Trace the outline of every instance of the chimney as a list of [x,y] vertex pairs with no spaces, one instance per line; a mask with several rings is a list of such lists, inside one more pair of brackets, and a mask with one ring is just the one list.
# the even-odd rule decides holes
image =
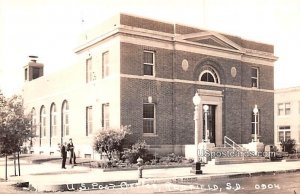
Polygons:
[[42,63],[38,63],[37,61],[38,57],[39,56],[31,55],[29,57],[30,60],[28,64],[24,66],[24,73],[25,81],[30,81],[38,78],[43,76],[44,69],[43,71],[44,65]]
[[36,63],[38,58],[38,56],[30,55],[29,57],[32,62]]

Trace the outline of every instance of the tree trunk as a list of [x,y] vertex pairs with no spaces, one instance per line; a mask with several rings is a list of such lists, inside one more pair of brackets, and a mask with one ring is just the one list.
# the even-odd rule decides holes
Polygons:
[[7,181],[8,180],[7,175],[7,154],[5,154],[5,180]]
[[16,153],[15,152],[13,153],[14,159],[14,175],[17,176],[16,171]]
[[20,164],[19,155],[19,151],[18,153],[18,164],[19,176],[21,176],[20,169]]

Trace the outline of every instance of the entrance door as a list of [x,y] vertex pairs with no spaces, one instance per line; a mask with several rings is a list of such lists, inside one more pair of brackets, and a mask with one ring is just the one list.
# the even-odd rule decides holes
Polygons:
[[[210,143],[216,143],[216,139],[215,128],[216,127],[215,120],[216,116],[215,115],[216,109],[216,105],[206,105],[209,107],[207,113],[207,122],[208,138],[210,141]],[[206,124],[205,117],[206,117],[205,114],[204,110],[202,108],[203,112],[203,139],[205,139],[205,122]]]

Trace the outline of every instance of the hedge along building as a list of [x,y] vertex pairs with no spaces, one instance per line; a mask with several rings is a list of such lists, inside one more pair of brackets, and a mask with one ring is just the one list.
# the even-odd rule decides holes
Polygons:
[[[187,144],[194,144],[195,131],[194,119],[194,107],[192,99],[197,91],[201,97],[200,110],[203,105],[208,105],[208,125],[210,141],[218,146],[223,144],[223,137],[228,136],[237,143],[244,144],[251,142],[254,132],[253,108],[256,103],[259,109],[258,124],[258,137],[265,143],[273,143],[274,131],[274,101],[273,72],[275,59],[273,46],[266,44],[245,40],[239,37],[203,30],[188,26],[157,21],[125,14],[119,14],[92,30],[87,32],[81,37],[82,43],[76,50],[78,57],[78,63],[60,72],[47,76],[42,75],[43,65],[32,62],[25,66],[25,74],[24,97],[27,109],[33,113],[33,122],[36,127],[37,137],[34,142],[34,151],[42,153],[55,152],[56,145],[72,137],[77,147],[78,154],[87,157],[93,155],[91,144],[94,132],[110,127],[118,127],[122,125],[131,125],[132,135],[132,140],[143,139],[154,148],[160,151],[181,153]],[[199,143],[203,138],[204,113],[200,111],[200,116]]]

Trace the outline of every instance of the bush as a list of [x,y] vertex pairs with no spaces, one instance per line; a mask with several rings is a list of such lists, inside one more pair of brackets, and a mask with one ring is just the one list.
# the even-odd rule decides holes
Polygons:
[[162,157],[159,159],[159,163],[164,164],[169,164],[170,163],[170,159],[167,155],[166,157]]
[[137,163],[137,160],[139,157],[143,159],[143,162],[147,162],[152,160],[154,158],[153,154],[149,153],[146,142],[142,140],[139,140],[138,142],[131,146],[131,149],[128,149],[123,152],[123,156],[122,157],[123,161],[129,161],[129,163]]
[[127,162],[129,164],[137,163],[138,155],[137,151],[136,150],[128,149],[124,151],[123,154],[122,159],[125,163]]
[[94,149],[99,153],[105,152],[109,160],[112,161],[113,157],[113,153],[116,152],[120,154],[123,149],[125,137],[130,134],[131,134],[130,131],[129,126],[121,126],[120,128],[116,129],[110,128],[112,129],[104,129],[99,130],[97,134],[95,135],[93,145]]
[[194,159],[193,158],[189,158],[188,161],[189,163],[193,163],[194,161]]
[[184,158],[183,156],[180,156],[173,153],[167,155],[169,158],[170,162],[174,162],[181,163]]
[[283,152],[288,152],[290,154],[296,153],[294,152],[296,151],[294,147],[295,147],[296,141],[293,139],[289,139],[285,141],[281,141],[280,145],[282,149]]

